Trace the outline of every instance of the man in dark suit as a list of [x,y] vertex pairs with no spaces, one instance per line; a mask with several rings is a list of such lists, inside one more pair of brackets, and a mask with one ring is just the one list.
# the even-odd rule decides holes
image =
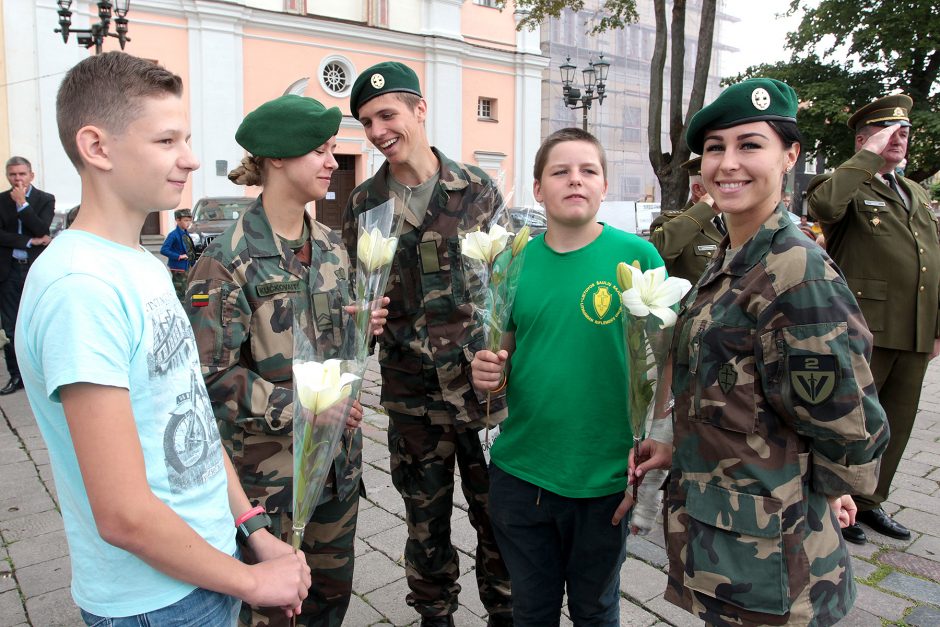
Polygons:
[[10,380],[0,391],[0,395],[10,394],[23,388],[14,350],[14,332],[19,304],[28,268],[49,242],[49,230],[54,214],[54,196],[31,186],[34,175],[29,160],[15,156],[6,162],[6,176],[12,188],[0,194],[0,323],[10,342],[3,348]]

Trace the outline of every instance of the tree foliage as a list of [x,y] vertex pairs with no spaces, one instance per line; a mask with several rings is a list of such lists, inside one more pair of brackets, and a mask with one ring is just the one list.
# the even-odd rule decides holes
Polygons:
[[[549,18],[558,18],[563,10],[570,9],[575,12],[582,10],[584,5],[584,0],[497,0],[497,4],[501,10],[509,4],[513,4],[518,9],[527,12],[517,25],[517,29],[527,28],[533,30]],[[598,34],[608,30],[622,28],[637,21],[638,17],[636,6],[636,0],[605,0],[599,14],[599,18],[589,31],[589,34]]]
[[767,76],[786,81],[797,91],[803,104],[798,119],[809,150],[824,156],[830,165],[836,165],[854,154],[853,136],[845,124],[851,112],[870,101],[897,88],[913,98],[912,123],[914,127],[909,151],[907,176],[920,181],[940,169],[940,45],[940,14],[935,0],[903,0],[889,3],[882,0],[791,0],[789,13],[803,13],[799,28],[788,35],[788,47],[792,54],[788,62],[752,67],[727,82],[735,82],[751,76]]

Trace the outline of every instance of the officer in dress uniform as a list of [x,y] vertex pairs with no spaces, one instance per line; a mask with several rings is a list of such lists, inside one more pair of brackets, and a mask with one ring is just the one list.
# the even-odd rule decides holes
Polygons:
[[[910,131],[909,111],[913,103],[909,96],[898,94],[881,98],[857,110],[847,122],[855,134],[856,154],[832,172],[813,178],[808,189],[809,210],[822,226],[828,253],[837,262],[860,305],[875,341],[871,364],[880,400],[890,421],[891,440],[883,459],[877,488],[873,492],[854,495],[859,509],[857,519],[882,534],[902,540],[910,538],[910,531],[886,514],[882,508],[913,426],[927,364],[940,348],[940,319],[938,297],[940,286],[940,245],[937,222],[924,189],[911,180],[896,174],[895,169],[905,159]],[[860,544],[867,540],[863,529],[857,524],[842,531],[846,539]]]
[[682,211],[665,211],[651,223],[650,241],[657,249],[664,260],[668,274],[686,279],[695,284],[716,252],[725,232],[724,223],[714,201],[706,191],[702,182],[700,170],[701,157],[694,157],[681,165],[689,171],[691,198]]

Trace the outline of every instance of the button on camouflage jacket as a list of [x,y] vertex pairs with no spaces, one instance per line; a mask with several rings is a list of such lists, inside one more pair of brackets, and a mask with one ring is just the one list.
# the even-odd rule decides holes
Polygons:
[[759,625],[831,625],[848,613],[856,594],[847,550],[826,497],[872,491],[876,484],[880,460],[890,434],[869,367],[872,340],[855,299],[832,261],[791,223],[782,204],[723,271],[724,249],[683,303],[674,339],[674,457],[666,504],[666,537],[670,568],[666,598],[712,624]]
[[[379,338],[382,375],[382,404],[388,410],[411,415],[428,415],[432,422],[448,424],[476,423],[485,417],[485,395],[479,395],[471,384],[469,364],[475,351],[483,347],[483,331],[474,318],[467,285],[472,278],[465,271],[461,257],[459,236],[487,226],[502,203],[502,198],[492,181],[478,168],[453,162],[435,149],[440,164],[440,177],[422,222],[409,210],[405,210],[401,237],[390,274],[386,295],[390,297],[389,313],[384,332]],[[343,239],[351,259],[356,258],[357,218],[362,212],[378,206],[390,198],[388,186],[389,166],[386,162],[376,174],[353,191],[344,215]],[[491,421],[495,424],[505,417],[505,397],[493,397]]]
[[[292,500],[292,437],[293,393],[292,388],[293,322],[295,315],[308,322],[317,317],[317,328],[307,335],[326,341],[338,341],[342,318],[342,305],[348,303],[348,258],[338,235],[306,215],[312,248],[310,268],[305,267],[284,242],[274,235],[259,198],[235,224],[211,243],[192,270],[185,305],[194,329],[206,384],[223,439],[250,501],[264,505],[269,512],[288,511]],[[321,502],[338,493],[344,498],[361,487],[361,435],[357,429],[352,442],[343,441],[333,465],[339,485],[333,485],[333,472],[321,497]]]

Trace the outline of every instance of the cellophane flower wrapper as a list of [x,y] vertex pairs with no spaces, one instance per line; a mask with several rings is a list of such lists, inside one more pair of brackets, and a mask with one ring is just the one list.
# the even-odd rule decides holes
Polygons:
[[364,360],[368,357],[372,336],[369,326],[371,314],[375,309],[380,307],[380,299],[385,295],[390,271],[397,248],[402,224],[402,212],[409,199],[408,194],[403,198],[393,198],[380,205],[361,213],[357,219],[358,238],[357,245],[355,287],[357,346],[358,359]]
[[461,239],[461,250],[469,295],[474,311],[483,331],[485,348],[494,352],[499,350],[511,316],[516,292],[524,261],[526,245],[529,239],[528,214],[532,208],[517,208],[516,213],[520,216],[523,226],[517,233],[505,226],[510,224],[508,205],[512,197],[512,192],[501,198],[494,185],[485,192],[494,195],[494,200],[499,206],[485,230],[465,234]]
[[312,515],[321,495],[342,439],[347,419],[354,401],[358,396],[366,366],[365,360],[359,359],[355,327],[350,315],[343,312],[339,317],[343,322],[339,330],[323,334],[329,339],[308,337],[304,330],[312,328],[309,322],[295,318],[293,327],[294,351],[292,363],[293,385],[293,457],[292,546],[299,550],[304,530]]

